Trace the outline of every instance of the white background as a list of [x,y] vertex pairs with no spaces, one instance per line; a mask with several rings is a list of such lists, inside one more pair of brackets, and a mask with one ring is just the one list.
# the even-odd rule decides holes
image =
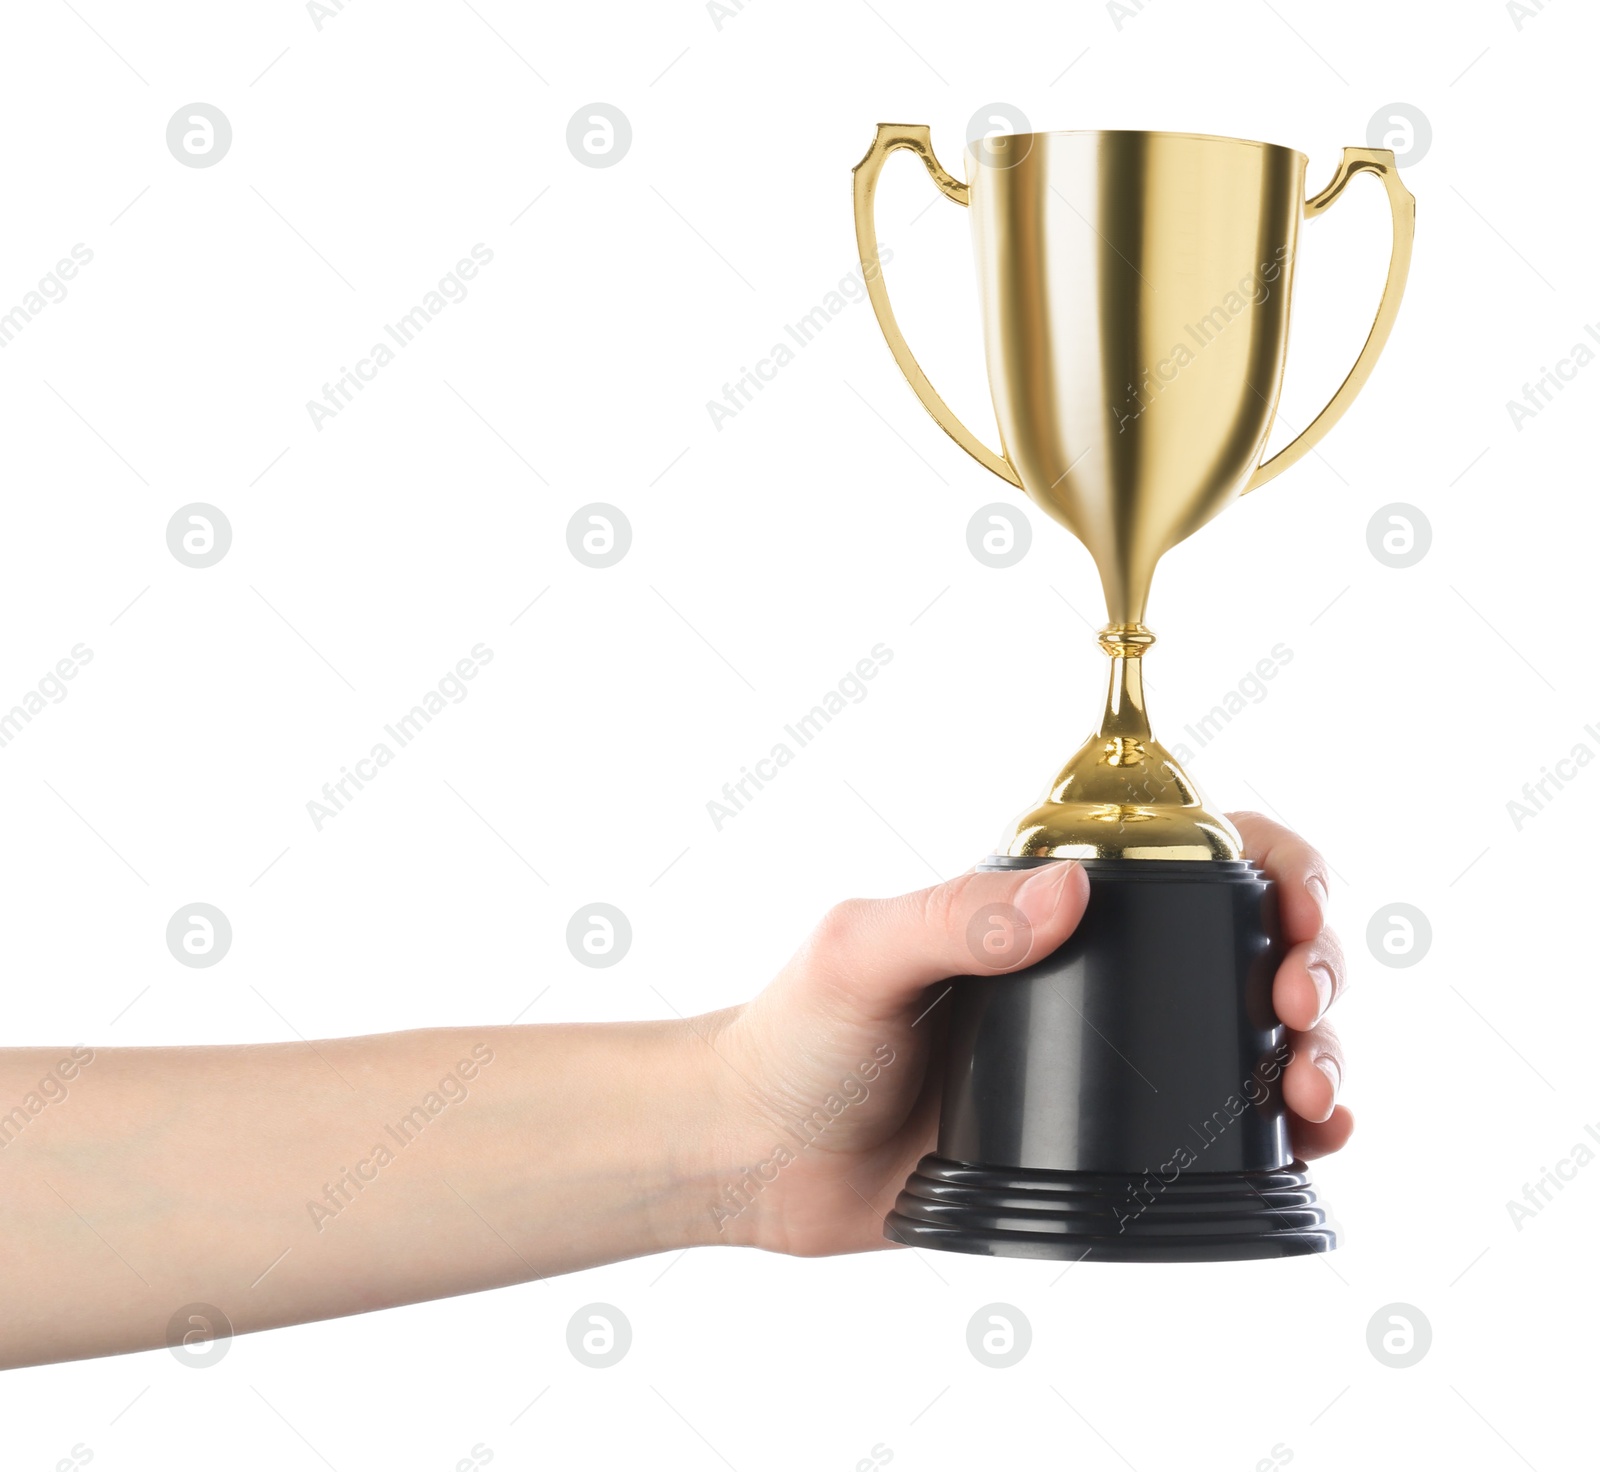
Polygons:
[[[154,1353],[14,1373],[0,1382],[7,1468],[49,1467],[82,1442],[102,1467],[449,1468],[481,1443],[505,1466],[850,1469],[882,1445],[900,1467],[1241,1468],[1291,1452],[1295,1467],[1571,1467],[1591,1440],[1597,1162],[1518,1231],[1505,1206],[1598,1123],[1589,911],[1600,771],[1590,766],[1518,832],[1506,804],[1600,720],[1592,651],[1594,365],[1519,431],[1505,407],[1600,319],[1593,267],[1593,13],[1562,4],[1516,24],[1502,4],[1153,3],[1117,23],[1103,5],[751,4],[720,24],[690,0],[616,7],[352,3],[318,29],[301,5],[47,3],[8,15],[1,311],[82,241],[94,260],[3,349],[5,534],[0,541],[0,706],[10,707],[79,641],[94,660],[0,755],[8,1044],[261,1041],[489,1021],[690,1014],[752,995],[837,898],[910,889],[970,865],[1084,736],[1101,698],[1100,593],[1085,551],[1035,510],[1029,557],[998,572],[968,554],[966,523],[987,502],[1027,503],[962,455],[917,407],[863,302],[847,309],[735,419],[716,429],[704,406],[854,267],[849,176],[880,120],[925,121],[953,171],[970,116],[1001,100],[1045,128],[1160,128],[1270,139],[1308,152],[1313,190],[1392,102],[1421,109],[1433,143],[1403,174],[1418,199],[1417,254],[1400,324],[1371,385],[1322,450],[1169,555],[1156,582],[1150,682],[1156,727],[1172,744],[1279,642],[1294,660],[1191,766],[1216,802],[1279,813],[1329,855],[1354,983],[1338,1013],[1358,1134],[1314,1176],[1347,1235],[1339,1254],[1273,1264],[1061,1267],[910,1252],[811,1262],[708,1249],[475,1297],[238,1339],[204,1375]],[[992,443],[966,222],[904,155],[885,171],[879,224],[900,321],[936,385]],[[1388,258],[1383,193],[1365,180],[1303,233],[1280,444],[1326,400],[1361,344]],[[704,806],[879,641],[895,653],[869,693],[720,833]],[[496,657],[440,720],[320,833],[304,806],[479,641]],[[480,241],[495,260],[352,405],[317,430],[304,406]],[[602,899],[629,915],[634,947],[611,971],[578,966],[563,940],[573,910]],[[186,970],[165,949],[167,918],[193,900],[220,906],[235,932],[222,965]],[[605,1372],[576,1364],[564,1339],[573,1310],[603,1300],[630,1317],[634,1348]],[[595,500],[623,508],[635,540],[622,563],[597,572],[568,553],[567,520]],[[966,1348],[968,1318],[994,1300],[1028,1315],[1033,1349],[1014,1369],[982,1367]],[[181,168],[164,143],[168,118],[198,100],[227,114],[234,142],[213,168]],[[195,571],[167,551],[167,520],[195,500],[221,507],[234,529],[226,559]],[[584,168],[566,147],[567,120],[596,100],[625,112],[634,141],[615,167]],[[1379,966],[1363,940],[1371,916],[1402,901],[1429,917],[1432,949],[1407,970]],[[1428,556],[1398,571],[1368,551],[1368,520],[1393,501],[1420,508],[1433,530]],[[1395,1301],[1427,1316],[1433,1347],[1404,1371],[1368,1352],[1368,1320]]]

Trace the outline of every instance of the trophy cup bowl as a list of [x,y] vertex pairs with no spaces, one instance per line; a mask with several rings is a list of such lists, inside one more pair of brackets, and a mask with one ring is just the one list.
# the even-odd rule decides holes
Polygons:
[[[1169,132],[1068,132],[998,135],[969,145],[965,185],[938,164],[926,125],[884,124],[854,175],[856,233],[869,298],[897,363],[930,414],[963,449],[1079,536],[1098,568],[1110,621],[1098,638],[1111,663],[1101,723],[981,868],[1016,868],[1078,859],[1090,874],[1090,904],[1076,933],[1050,958],[1011,975],[961,978],[953,992],[938,1150],[920,1162],[884,1226],[891,1241],[977,1253],[1071,1259],[1190,1261],[1286,1256],[1332,1249],[1336,1238],[1289,1143],[1280,1079],[1289,1051],[1270,999],[1279,952],[1273,888],[1243,856],[1239,835],[1150,732],[1141,662],[1155,637],[1143,622],[1155,565],[1168,550],[1313,448],[1355,399],[1390,335],[1409,267],[1415,210],[1389,150],[1348,148],[1329,186],[1305,200],[1305,155],[1274,144]],[[894,318],[878,259],[873,200],[884,160],[901,147],[918,154],[942,194],[970,209],[989,384],[1003,449],[991,451],[953,414],[917,364]],[[1374,324],[1355,364],[1329,403],[1291,444],[1262,464],[1283,378],[1299,220],[1320,214],[1363,172],[1384,184],[1395,225],[1389,272]]]

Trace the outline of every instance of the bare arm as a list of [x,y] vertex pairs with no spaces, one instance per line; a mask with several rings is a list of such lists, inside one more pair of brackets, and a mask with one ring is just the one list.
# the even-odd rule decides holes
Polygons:
[[433,1030],[304,1044],[109,1050],[30,1049],[0,1051],[0,1364],[14,1366],[160,1346],[176,1311],[195,1302],[220,1308],[236,1333],[469,1292],[676,1247],[706,1237],[713,1184],[700,1173],[716,1152],[711,1101],[699,1086],[701,1044],[677,1023]]

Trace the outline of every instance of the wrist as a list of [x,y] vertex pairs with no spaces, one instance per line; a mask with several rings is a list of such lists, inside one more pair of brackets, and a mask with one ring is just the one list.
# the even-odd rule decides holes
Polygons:
[[736,1064],[730,1061],[721,1035],[736,1011],[664,1023],[654,1043],[648,1086],[639,1097],[641,1124],[647,1134],[640,1155],[642,1165],[655,1160],[664,1166],[657,1181],[641,1181],[649,1228],[658,1252],[703,1245],[749,1245],[754,1237],[735,1200],[752,1134],[752,1119]]

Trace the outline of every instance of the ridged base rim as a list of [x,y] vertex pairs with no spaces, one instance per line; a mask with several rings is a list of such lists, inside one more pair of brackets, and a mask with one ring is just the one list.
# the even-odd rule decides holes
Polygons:
[[1268,1172],[1191,1173],[1166,1184],[1158,1175],[1051,1171],[963,1164],[930,1154],[919,1163],[885,1222],[885,1237],[906,1245],[982,1255],[1077,1261],[1172,1262],[1229,1261],[1296,1256],[1333,1250],[1338,1242],[1301,1162]]

